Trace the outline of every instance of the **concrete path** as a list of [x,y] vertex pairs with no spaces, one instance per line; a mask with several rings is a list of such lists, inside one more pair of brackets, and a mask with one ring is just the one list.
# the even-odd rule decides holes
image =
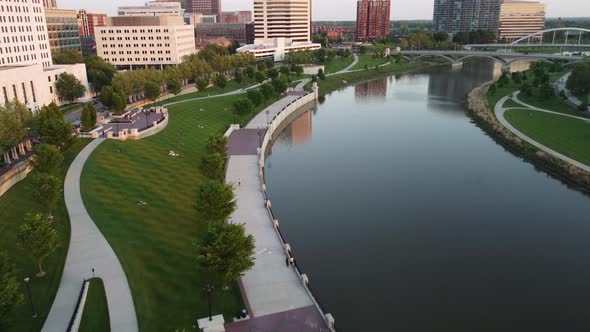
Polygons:
[[[560,78],[555,82],[555,87],[557,91],[558,95],[563,90],[569,102],[575,106],[579,106],[583,103],[582,102],[579,98],[572,94],[566,87],[568,78],[569,78],[572,72],[570,71]],[[588,97],[590,98],[590,94]]]
[[[507,121],[504,115],[506,111],[516,108],[504,108],[503,106],[507,100],[512,98],[509,96],[505,96],[495,105],[494,112],[497,118],[503,126],[504,126],[514,134],[525,141],[543,151],[555,157],[572,164],[581,169],[590,172],[590,166],[586,165],[564,155],[540,143],[518,130]],[[520,101],[517,98],[519,91],[516,91],[512,99],[516,102],[533,110],[563,116],[579,119],[584,121],[588,121],[588,119],[550,111],[534,107]]]
[[353,55],[354,59],[352,63],[344,69],[336,73],[337,74],[349,72],[359,61],[359,57],[358,55],[353,53]]
[[80,177],[85,163],[91,154],[105,139],[100,138],[93,141],[82,150],[72,163],[66,176],[64,187],[64,197],[70,219],[71,229],[70,243],[63,273],[57,295],[52,305],[51,310],[42,330],[48,332],[66,331],[76,305],[84,278],[92,278],[92,268],[94,268],[96,276],[103,279],[109,310],[111,331],[116,332],[120,331],[133,332],[138,330],[136,314],[130,289],[123,269],[116,255],[85,209],[80,192]]

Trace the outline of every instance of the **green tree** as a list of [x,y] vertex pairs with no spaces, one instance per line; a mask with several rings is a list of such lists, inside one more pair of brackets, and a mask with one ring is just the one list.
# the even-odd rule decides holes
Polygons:
[[124,99],[120,94],[116,93],[113,96],[113,110],[115,114],[119,115],[124,113],[126,108],[126,104]]
[[269,69],[266,72],[267,76],[272,79],[277,78],[279,74],[279,71],[275,68],[274,67]]
[[512,81],[516,84],[521,84],[522,82],[522,74],[519,72],[515,72],[511,74],[512,78]]
[[322,80],[325,80],[326,78],[326,77],[322,68],[321,67],[318,71],[318,75],[317,73],[318,77]]
[[551,98],[554,94],[554,92],[553,88],[550,83],[546,82],[540,86],[538,93],[539,93],[539,98],[543,100],[547,100]]
[[196,84],[199,91],[203,91],[208,87],[209,83],[210,83],[209,78],[205,77],[203,77],[201,78],[196,80]]
[[271,59],[266,59],[264,62],[265,67],[268,69],[269,69],[274,67],[274,61]]
[[207,152],[210,154],[215,153],[219,153],[223,155],[227,155],[227,148],[228,140],[226,136],[220,133],[219,133],[209,137],[207,143]]
[[531,85],[526,82],[522,84],[520,88],[521,93],[525,96],[532,96],[532,89]]
[[0,106],[0,151],[7,151],[19,143],[27,134],[27,127],[29,124],[31,118],[30,111],[27,110],[25,105],[17,101],[7,103],[3,106]]
[[239,83],[241,83],[243,81],[244,75],[243,70],[239,68],[237,68],[234,72],[234,80]]
[[82,123],[81,131],[83,132],[87,132],[91,130],[92,130],[93,126],[91,124],[91,116],[89,111],[86,105],[84,105],[81,112],[81,125]]
[[206,238],[198,248],[198,259],[202,265],[219,276],[226,287],[228,283],[237,281],[237,279],[254,266],[255,262],[254,254],[255,246],[255,241],[252,235],[246,235],[245,229],[244,225],[238,224],[212,223],[209,227]]
[[211,179],[222,181],[224,177],[225,173],[225,168],[226,156],[222,154],[218,153],[211,154],[207,154],[202,158],[201,163],[201,169],[202,173]]
[[111,85],[114,77],[117,72],[116,67],[97,56],[88,56],[84,58],[84,62],[86,66],[88,80],[92,88],[95,92],[101,91],[103,87]]
[[566,86],[574,95],[578,96],[583,97],[587,96],[590,91],[590,62],[585,62],[583,63],[576,64],[572,72],[567,81]]
[[263,94],[266,101],[267,101],[271,99],[275,92],[275,91],[274,87],[270,84],[268,83],[264,83],[266,84],[262,84],[260,88],[261,93]]
[[219,181],[212,180],[204,183],[199,186],[197,192],[197,199],[196,210],[201,220],[211,222],[225,222],[237,208],[237,203],[234,194],[234,189],[232,185],[225,184]]
[[215,76],[215,85],[223,90],[227,85],[227,80],[226,76],[220,73]]
[[68,122],[64,120],[62,113],[58,106],[54,103],[50,104],[42,107],[38,112],[34,122],[32,125],[33,129],[41,138],[44,143],[54,145],[60,148],[64,148],[73,142],[73,126]]
[[159,84],[155,82],[149,81],[145,83],[144,88],[144,94],[147,99],[155,103],[160,96],[161,94],[161,89]]
[[252,113],[254,109],[254,106],[250,99],[246,98],[241,98],[235,101],[234,101],[233,105],[235,114],[243,115]]
[[259,84],[263,82],[266,78],[266,76],[264,72],[262,71],[257,71],[255,75],[256,80]]
[[38,204],[44,208],[49,218],[52,219],[52,212],[57,204],[59,198],[62,191],[62,179],[53,175],[43,173],[34,174],[32,181],[33,186],[32,197]]
[[60,74],[57,82],[56,83],[56,90],[58,95],[63,99],[71,103],[77,99],[83,97],[86,91],[86,87],[72,74],[67,73],[63,72],[65,73]]
[[89,111],[90,115],[91,122],[93,129],[96,125],[97,121],[97,116],[96,109],[93,103],[89,103],[86,105]]
[[280,94],[286,91],[288,87],[288,79],[286,76],[281,74],[276,78],[272,79],[272,85],[276,92]]
[[33,148],[33,158],[31,158],[29,162],[36,172],[42,173],[50,175],[58,175],[63,165],[64,161],[63,155],[62,155],[57,147],[53,145],[47,144],[39,144]]
[[256,69],[252,66],[247,66],[245,72],[247,77],[251,79],[254,79],[256,74]]
[[100,93],[100,97],[99,98],[102,104],[110,109],[113,105],[113,100],[114,92],[112,86],[103,86]]
[[257,89],[247,90],[247,96],[250,101],[256,106],[260,105],[264,100],[264,95]]
[[37,263],[39,270],[38,277],[43,277],[45,273],[42,268],[42,261],[46,258],[57,248],[57,233],[52,224],[48,222],[40,212],[36,214],[27,214],[25,217],[25,222],[20,227],[17,236],[17,245],[28,253]]
[[[22,303],[24,298],[20,285],[17,279],[17,271],[14,264],[10,260],[6,252],[0,252],[0,318],[2,318],[14,305]],[[2,327],[1,322],[0,327]]]
[[279,72],[284,75],[289,76],[290,72],[291,72],[289,66],[285,65],[284,65],[280,67]]
[[497,90],[496,86],[497,85],[493,84],[489,87],[488,93],[492,96],[494,96],[496,94]]
[[291,69],[294,73],[299,74],[297,75],[303,74],[304,70],[305,69],[301,66],[297,65],[293,65]]
[[59,51],[52,52],[53,62],[56,64],[68,64],[85,63],[81,52],[75,49],[66,48]]
[[167,88],[168,92],[176,96],[177,95],[182,91],[182,88],[180,83],[178,80],[172,79],[167,82]]

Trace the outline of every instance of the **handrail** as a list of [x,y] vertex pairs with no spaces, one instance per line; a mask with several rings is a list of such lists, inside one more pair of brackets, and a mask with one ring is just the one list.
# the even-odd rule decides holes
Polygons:
[[88,279],[84,279],[82,283],[82,285],[75,308],[67,328],[66,332],[70,332],[72,329],[74,323],[80,306],[84,291],[87,280]]

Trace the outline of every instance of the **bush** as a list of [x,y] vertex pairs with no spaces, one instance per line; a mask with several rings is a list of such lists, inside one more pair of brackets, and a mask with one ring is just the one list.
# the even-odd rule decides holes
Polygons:
[[228,139],[223,134],[219,133],[220,134],[216,134],[209,137],[207,143],[207,153],[211,154],[218,153],[223,155],[227,155],[227,149]]
[[256,106],[260,105],[263,102],[265,98],[263,94],[258,89],[254,89],[252,90],[248,90],[247,92],[247,96],[250,101]]
[[247,98],[241,98],[237,100],[233,103],[235,113],[241,115],[248,114],[254,111],[254,106],[251,100]]
[[226,156],[219,153],[214,153],[212,154],[208,154],[203,157],[201,161],[201,169],[204,175],[205,175],[211,179],[223,181],[225,173],[225,168]]
[[222,74],[217,74],[215,77],[215,85],[223,90],[227,85],[227,78]]
[[204,90],[208,87],[210,82],[209,79],[210,78],[204,77],[201,78],[196,80],[196,85],[199,91],[203,91]]
[[257,71],[255,75],[256,80],[258,83],[262,83],[266,78],[266,76],[264,72],[262,71]]
[[326,78],[326,77],[324,73],[323,69],[320,68],[318,71],[318,75],[317,75],[321,80],[325,80]]

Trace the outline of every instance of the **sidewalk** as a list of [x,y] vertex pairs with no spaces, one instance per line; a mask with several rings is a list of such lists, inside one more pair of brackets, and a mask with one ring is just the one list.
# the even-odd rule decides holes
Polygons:
[[70,219],[71,229],[70,243],[63,273],[57,294],[42,330],[47,332],[66,331],[76,305],[80,292],[83,280],[93,276],[91,269],[95,268],[95,276],[103,279],[108,305],[111,328],[113,332],[123,331],[133,332],[138,330],[137,320],[133,300],[126,276],[116,255],[88,214],[83,203],[80,190],[80,178],[85,162],[92,153],[105,139],[95,139],[81,151],[71,165],[66,176],[64,187],[65,202]]

